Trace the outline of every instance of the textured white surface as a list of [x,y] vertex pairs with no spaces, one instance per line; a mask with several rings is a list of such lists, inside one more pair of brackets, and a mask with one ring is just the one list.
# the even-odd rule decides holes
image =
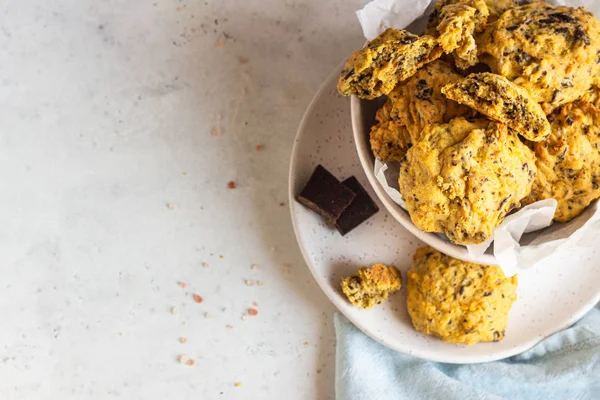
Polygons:
[[[332,397],[334,349],[332,309],[305,266],[292,234],[286,195],[288,163],[296,128],[311,97],[330,71],[363,40],[354,12],[364,1],[299,1],[53,0],[0,1],[0,183],[0,275],[0,399],[303,399]],[[197,362],[192,367],[177,363],[183,353]],[[257,317],[240,318],[257,301]],[[263,281],[263,286],[246,286],[246,279]],[[191,300],[192,292],[204,297],[202,305]],[[227,181],[236,180],[237,189],[227,189]],[[179,280],[188,283],[186,290],[176,285]]]

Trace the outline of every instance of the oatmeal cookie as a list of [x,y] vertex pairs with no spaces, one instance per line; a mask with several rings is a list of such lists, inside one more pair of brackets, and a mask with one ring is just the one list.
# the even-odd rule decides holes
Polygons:
[[442,93],[450,99],[473,108],[491,119],[504,123],[530,141],[540,141],[546,139],[550,134],[550,125],[542,108],[530,95],[526,90],[511,82],[505,77],[490,73],[479,73],[470,75],[452,84],[447,85],[442,88]]
[[490,238],[494,228],[500,224],[507,213],[520,206],[520,200],[529,194],[536,174],[535,159],[532,151],[520,141],[515,132],[509,129],[505,125],[485,119],[467,120],[459,116],[447,124],[429,125],[424,129],[419,140],[410,148],[400,166],[399,186],[413,223],[420,229],[427,232],[443,232],[454,243],[463,245],[480,243]]
[[517,297],[516,291],[518,283],[516,276],[507,278],[498,266],[486,266],[462,261],[443,254],[429,246],[418,250],[413,257],[413,263],[408,273],[407,288],[407,308],[414,327],[423,333],[434,335],[446,342],[470,345],[479,342],[500,341],[504,336],[510,310]]
[[598,79],[600,55],[600,25],[594,16],[583,8],[575,8],[554,6],[540,2],[507,10],[477,38],[478,58],[490,67],[492,72],[503,76],[527,90],[536,102],[540,103],[547,115],[558,107],[576,100],[584,94]]
[[341,287],[343,292],[351,303],[355,306],[367,309],[387,300],[388,296],[400,290],[402,283],[400,272],[393,266],[387,266],[383,264],[376,264],[369,268],[361,267],[354,275],[347,277],[341,279]]
[[403,30],[389,28],[373,40],[364,48],[356,52],[348,59],[339,78],[337,87],[340,94],[345,95],[355,95],[364,99],[373,99],[389,93],[398,83],[409,78],[422,66],[438,58],[443,52],[436,39],[430,36],[418,36]]
[[600,197],[600,111],[591,104],[583,101],[579,101],[561,107],[555,114],[551,115],[552,133],[547,141],[535,143],[536,162],[538,174],[529,197],[525,199],[524,203],[528,204],[538,200],[553,198],[557,200],[558,205],[553,219],[560,222],[567,222],[578,215],[594,200]]
[[421,131],[426,124],[447,122],[457,116],[471,113],[470,109],[446,98],[441,92],[441,88],[447,84],[455,82],[461,78],[450,64],[440,60],[436,60],[420,69],[417,73],[407,80],[399,84],[388,96],[388,100],[378,112],[376,116],[377,124],[372,127],[370,137],[372,150],[375,156],[384,161],[401,161],[412,142],[419,139]]

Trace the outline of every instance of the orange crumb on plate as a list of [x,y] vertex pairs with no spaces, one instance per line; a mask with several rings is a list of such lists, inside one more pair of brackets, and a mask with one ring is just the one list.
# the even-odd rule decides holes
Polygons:
[[195,294],[192,296],[194,301],[197,303],[201,303],[203,302],[203,298],[199,295],[197,294]]
[[254,316],[258,315],[258,311],[256,309],[252,308],[251,307],[248,311],[248,313],[250,316]]
[[180,343],[184,344],[185,343],[189,340],[185,337],[180,337],[179,339]]

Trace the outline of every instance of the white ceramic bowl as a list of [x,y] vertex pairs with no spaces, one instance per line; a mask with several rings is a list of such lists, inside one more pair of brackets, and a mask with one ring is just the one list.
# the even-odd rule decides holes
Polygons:
[[374,163],[375,159],[371,150],[369,140],[370,128],[375,122],[375,114],[379,103],[375,100],[368,101],[352,96],[351,101],[351,115],[354,140],[361,164],[374,191],[385,207],[396,220],[419,239],[443,253],[462,260],[487,265],[497,265],[494,255],[489,252],[477,257],[471,256],[465,246],[457,245],[440,235],[423,231],[414,225],[407,211],[403,209],[388,196],[374,175]]

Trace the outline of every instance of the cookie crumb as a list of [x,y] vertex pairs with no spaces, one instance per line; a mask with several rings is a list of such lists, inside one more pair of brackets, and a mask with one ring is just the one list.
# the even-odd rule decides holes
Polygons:
[[248,63],[248,58],[243,57],[239,57],[239,60],[240,64],[244,65]]
[[166,203],[166,207],[170,210],[174,210],[178,207],[177,206],[171,203]]
[[189,366],[193,366],[195,364],[195,360],[191,359],[190,359],[185,363]]
[[202,265],[203,268],[209,268],[209,264],[205,262],[203,262]]
[[214,137],[220,136],[221,132],[220,127],[216,125],[212,127],[211,131],[211,135]]
[[171,313],[174,315],[177,315],[178,314],[178,310],[177,308],[173,306],[171,309]]
[[285,206],[285,202],[280,202],[279,205],[280,206],[282,207]]
[[253,316],[254,316],[258,315],[258,311],[256,309],[252,308],[251,307],[248,311],[248,315]]
[[184,282],[180,281],[177,283],[180,287],[185,289],[187,286],[188,285]]
[[262,281],[258,280],[257,282],[256,280],[256,285],[259,286],[263,286],[264,283]]
[[254,301],[253,303],[252,301],[252,305],[255,307],[259,306],[258,305],[258,303]]
[[205,315],[204,313],[205,318],[212,318],[212,314],[209,312],[205,312]]
[[230,181],[227,183],[227,187],[230,189],[235,189],[236,187],[236,183],[234,181]]
[[185,337],[180,337],[179,340],[179,342],[183,344],[187,343],[188,339]]
[[203,302],[203,298],[199,295],[197,294],[195,294],[192,296],[194,301],[197,303],[201,303]]
[[188,363],[190,361],[190,357],[187,355],[185,354],[183,354],[178,357],[179,362],[182,364]]
[[246,287],[247,286],[254,286],[254,281],[250,280],[245,280]]
[[263,146],[261,145],[257,145],[256,148],[257,151],[261,151],[263,150]]
[[251,267],[252,270],[256,270],[260,268],[258,264],[252,264]]
[[226,325],[227,330],[228,329],[232,329],[234,327],[231,325]]
[[242,385],[242,383],[241,382],[237,382],[233,385],[236,387],[241,387]]
[[225,257],[223,255],[219,255],[219,258],[222,259]]

